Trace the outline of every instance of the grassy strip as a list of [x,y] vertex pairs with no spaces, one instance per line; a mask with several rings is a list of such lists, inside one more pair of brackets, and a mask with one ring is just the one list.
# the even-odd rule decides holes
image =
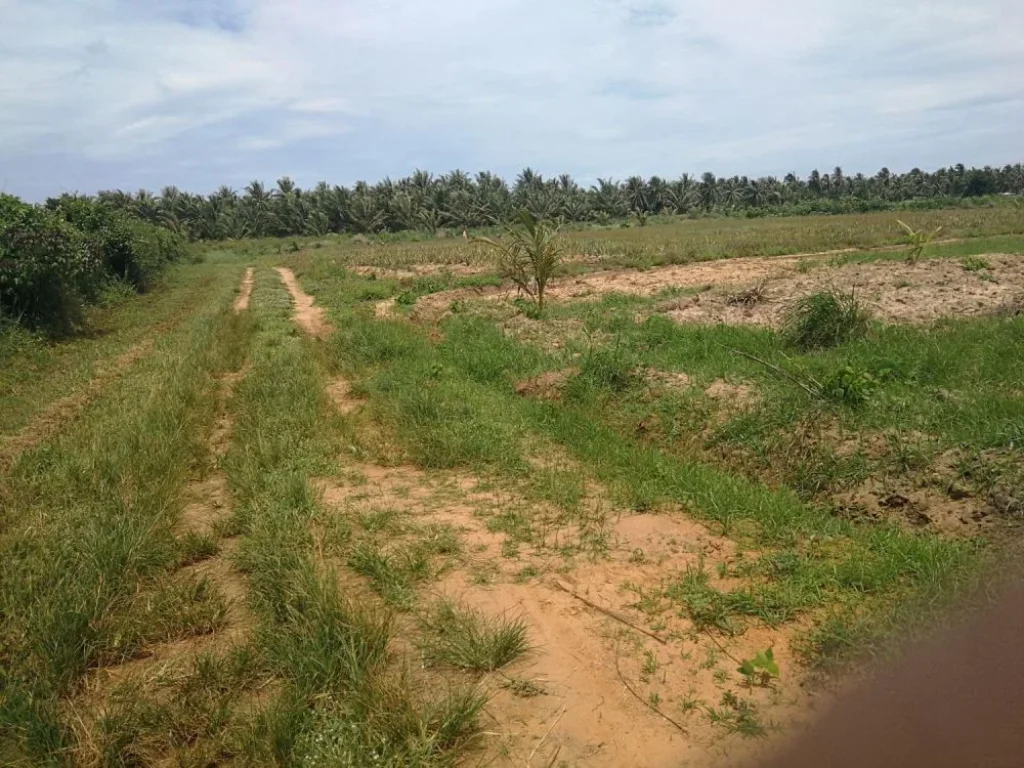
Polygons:
[[[663,392],[654,398],[642,387],[625,387],[615,394],[615,410],[608,415],[620,430],[645,423],[649,439],[658,439],[672,452],[707,455],[702,435],[712,432],[711,445],[728,449],[732,467],[757,474],[768,472],[806,496],[848,487],[881,470],[902,473],[919,469],[943,451],[957,451],[963,477],[977,483],[977,492],[986,493],[1003,481],[1019,485],[1021,479],[1009,460],[1024,442],[1024,402],[1018,390],[1024,374],[1023,356],[1014,353],[1024,342],[1024,319],[943,320],[931,328],[876,324],[865,338],[822,351],[799,355],[778,333],[752,327],[684,325],[656,315],[639,324],[633,318],[651,305],[649,300],[610,296],[602,301],[552,308],[551,321],[582,320],[581,337],[610,335],[616,343],[603,347],[572,339],[566,343],[566,359],[579,354],[598,379],[618,376],[628,384],[629,372],[643,367],[687,373],[694,386],[689,390]],[[719,378],[754,386],[761,404],[719,423],[716,406],[703,395],[703,389]],[[860,451],[837,452],[824,441],[813,439],[822,429],[848,436],[886,435],[891,447],[886,460],[870,460]],[[797,379],[842,383],[839,400],[817,397],[763,365],[733,353],[736,349],[791,372]]]
[[226,268],[206,273],[210,297],[179,330],[158,340],[155,352],[87,410],[72,431],[22,456],[0,490],[0,554],[5,564],[0,577],[0,762],[40,764],[56,761],[71,745],[70,726],[62,717],[59,704],[89,667],[130,659],[147,642],[211,631],[220,619],[224,604],[207,582],[170,576],[189,554],[173,531],[182,505],[179,495],[191,465],[206,453],[202,432],[212,416],[212,376],[237,362],[239,327],[229,316],[229,298],[238,279],[238,269]]
[[15,325],[0,325],[0,434],[13,433],[22,427],[46,404],[81,388],[95,375],[101,366],[128,350],[131,346],[154,334],[155,329],[173,324],[184,317],[194,307],[212,300],[218,283],[209,280],[210,267],[196,265],[182,265],[171,268],[162,279],[159,289],[141,296],[133,296],[108,307],[90,310],[87,322],[90,332],[69,340],[54,343]]
[[310,342],[300,336],[291,323],[288,295],[268,270],[259,274],[251,308],[257,324],[249,375],[237,390],[234,446],[228,457],[227,470],[237,501],[234,525],[243,536],[237,562],[249,575],[251,601],[260,619],[255,646],[272,674],[284,683],[272,706],[262,713],[247,740],[247,760],[262,764],[276,762],[298,765],[450,765],[473,732],[482,700],[475,691],[458,689],[439,697],[419,696],[392,656],[393,621],[389,614],[351,602],[338,589],[338,574],[316,556],[311,527],[323,511],[309,477],[335,472],[335,419],[323,393],[325,383]]
[[[820,662],[844,655],[876,638],[867,626],[892,629],[907,617],[893,615],[890,607],[937,601],[966,582],[978,558],[974,543],[946,541],[928,534],[914,535],[889,526],[863,527],[835,517],[785,489],[776,490],[639,440],[617,417],[620,398],[627,399],[631,378],[631,353],[596,355],[585,361],[563,404],[527,402],[514,393],[515,382],[544,369],[558,367],[561,362],[511,340],[486,321],[455,317],[444,326],[445,339],[436,346],[410,324],[372,321],[366,312],[349,310],[353,280],[312,265],[305,280],[320,301],[335,310],[340,329],[336,363],[362,379],[374,413],[399,433],[412,459],[424,466],[483,466],[517,475],[525,472],[524,440],[540,432],[560,443],[625,503],[641,511],[667,504],[683,504],[692,515],[716,523],[746,544],[764,550],[764,556],[742,573],[749,585],[715,596],[706,582],[695,581],[700,588],[669,591],[701,623],[701,600],[719,603],[708,615],[750,615],[774,625],[811,609],[833,608],[843,617],[820,624],[810,638],[809,656]],[[705,357],[715,344],[703,341]]]

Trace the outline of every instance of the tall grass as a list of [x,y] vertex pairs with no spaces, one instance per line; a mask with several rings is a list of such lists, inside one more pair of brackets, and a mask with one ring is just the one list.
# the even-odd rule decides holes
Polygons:
[[317,559],[310,525],[321,508],[309,478],[334,472],[335,417],[324,395],[324,377],[311,344],[293,332],[287,293],[267,272],[259,277],[252,307],[258,323],[251,359],[251,371],[237,391],[235,441],[226,466],[238,501],[234,524],[242,536],[237,563],[248,575],[251,601],[260,619],[256,642],[275,676],[285,684],[274,703],[260,715],[260,726],[247,737],[249,759],[303,765],[448,765],[474,731],[483,698],[472,688],[436,694],[418,688],[397,663],[392,645],[395,627],[388,612],[352,601],[339,590],[337,570]]
[[4,659],[0,667],[0,754],[3,762],[52,762],[70,743],[69,727],[60,714],[59,699],[71,691],[88,667],[129,659],[146,642],[211,631],[223,611],[219,595],[205,583],[171,576],[183,554],[174,529],[182,504],[179,494],[190,466],[206,452],[202,432],[211,418],[212,399],[208,397],[213,374],[236,362],[242,327],[228,317],[227,306],[236,276],[235,271],[216,272],[211,302],[194,308],[195,314],[181,329],[157,341],[156,355],[141,364],[82,414],[80,422],[63,436],[22,456],[0,488],[0,555],[5,563],[0,575],[0,636]]

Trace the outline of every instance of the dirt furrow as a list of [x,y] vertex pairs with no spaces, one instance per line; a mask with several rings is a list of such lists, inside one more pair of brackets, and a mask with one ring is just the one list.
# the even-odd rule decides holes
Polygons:
[[294,306],[293,319],[300,328],[310,335],[316,338],[323,338],[330,334],[334,329],[326,319],[324,308],[315,306],[315,299],[303,291],[292,270],[284,267],[274,268],[278,273],[282,282],[289,292],[293,300]]
[[240,286],[239,293],[233,304],[233,309],[236,314],[248,310],[250,299],[254,284],[254,268],[248,267],[244,275]]

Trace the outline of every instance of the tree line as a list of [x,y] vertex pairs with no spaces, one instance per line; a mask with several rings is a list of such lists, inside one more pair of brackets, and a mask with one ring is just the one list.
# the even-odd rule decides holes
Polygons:
[[621,182],[603,178],[585,188],[567,174],[547,179],[527,167],[511,184],[493,173],[481,172],[473,176],[458,170],[439,176],[420,170],[398,181],[386,179],[374,185],[361,181],[349,187],[321,183],[304,191],[286,176],[272,188],[254,180],[241,192],[225,186],[206,196],[165,187],[158,196],[150,192],[101,191],[95,198],[102,204],[143,221],[161,225],[194,240],[349,233],[369,234],[415,230],[433,233],[445,228],[463,230],[506,222],[525,209],[537,218],[602,223],[633,215],[643,223],[647,216],[660,214],[761,216],[865,212],[919,204],[925,208],[956,204],[956,200],[996,194],[1024,194],[1024,169],[1021,164],[971,169],[959,164],[929,173],[916,168],[902,175],[883,168],[873,176],[847,175],[837,166],[831,173],[814,171],[805,179],[789,173],[783,178],[734,176],[727,179],[708,172],[699,177],[684,174],[677,179],[631,177]]

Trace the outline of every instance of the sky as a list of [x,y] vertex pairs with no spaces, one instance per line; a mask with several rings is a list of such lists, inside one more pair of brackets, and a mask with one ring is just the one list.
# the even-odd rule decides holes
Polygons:
[[0,0],[0,190],[34,200],[61,193],[176,186],[196,193],[289,175],[302,186],[404,177],[419,168],[433,172],[490,170],[512,179],[526,165],[545,175],[568,172],[584,183],[633,175],[676,177],[684,172],[759,175],[842,168],[847,172],[1015,163],[1024,159],[1024,2],[1010,0],[446,0]]

